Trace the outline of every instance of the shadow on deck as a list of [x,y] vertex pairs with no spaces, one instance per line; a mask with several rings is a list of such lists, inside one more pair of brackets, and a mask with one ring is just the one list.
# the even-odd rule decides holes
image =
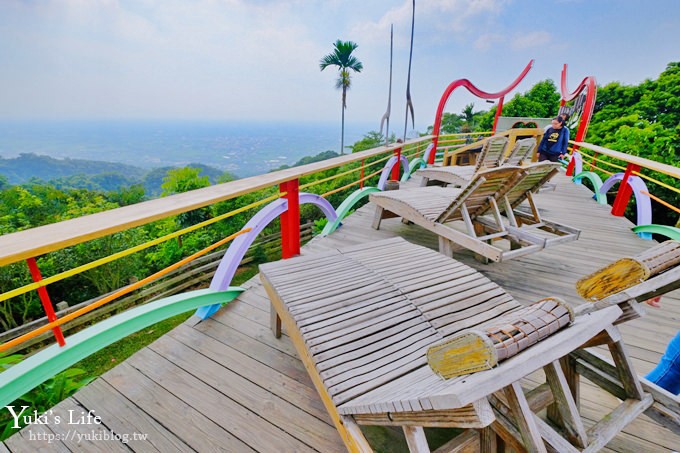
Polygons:
[[[191,320],[137,353],[52,410],[48,417],[60,416],[61,424],[30,425],[4,443],[11,452],[59,451],[297,451],[344,451],[344,447],[288,337],[274,338],[269,329],[269,301],[257,277],[244,285],[248,290],[209,320],[192,326]],[[536,199],[542,216],[582,229],[580,240],[504,263],[481,265],[467,252],[456,253],[456,258],[476,268],[507,290],[521,303],[530,303],[547,296],[559,296],[572,303],[579,303],[574,284],[581,277],[622,256],[633,255],[652,246],[629,231],[632,225],[628,220],[611,216],[610,207],[597,204],[586,187],[572,184],[566,176],[557,175],[557,191],[541,193]],[[680,324],[680,296],[677,291],[664,297],[662,310],[649,309],[647,316],[619,326],[637,372],[643,375],[652,369]],[[403,225],[398,219],[384,220],[380,232],[371,229],[374,207],[368,204],[347,219],[342,227],[328,238],[316,238],[303,248],[303,254],[399,235],[414,243],[437,249],[437,237],[419,227]],[[608,450],[627,452],[653,452],[678,449],[680,438],[642,415],[606,446]],[[584,381],[581,394],[582,413],[586,421],[596,419],[616,405],[617,400]],[[68,424],[69,416],[76,417],[90,410],[101,418],[101,424]],[[532,376],[526,382],[539,381]]]

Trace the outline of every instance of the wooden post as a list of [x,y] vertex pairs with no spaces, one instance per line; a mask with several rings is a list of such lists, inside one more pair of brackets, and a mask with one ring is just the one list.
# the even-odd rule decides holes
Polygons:
[[[37,291],[47,317],[50,322],[56,321],[57,317],[52,305],[51,301],[46,288],[44,286],[38,288]],[[33,281],[38,282],[42,280],[42,276],[36,262],[34,257],[26,259]],[[56,326],[52,330],[59,345],[64,347],[65,343],[64,336],[60,326]]]
[[299,196],[299,180],[295,179],[280,184],[280,191],[287,194],[285,196],[288,202],[288,208],[285,212],[281,214],[282,259],[286,259],[300,254],[300,219]]
[[616,216],[623,216],[631,195],[632,193],[632,189],[628,183],[628,181],[633,172],[636,172],[640,170],[640,166],[635,164],[629,163],[627,167],[622,180],[620,183],[619,190],[613,205],[611,213]]

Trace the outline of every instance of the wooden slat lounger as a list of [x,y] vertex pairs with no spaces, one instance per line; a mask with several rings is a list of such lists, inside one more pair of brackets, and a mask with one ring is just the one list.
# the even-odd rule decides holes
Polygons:
[[[501,261],[539,251],[545,247],[576,240],[580,231],[562,224],[542,219],[533,201],[532,193],[557,173],[559,164],[544,162],[525,167],[505,166],[479,172],[464,189],[435,186],[371,194],[368,199],[377,206],[373,228],[378,229],[383,218],[399,216],[439,235],[440,252],[451,257],[454,243],[493,261]],[[526,199],[530,202],[531,214],[519,212],[514,209]],[[510,240],[511,249],[506,251],[491,243],[501,239]],[[448,222],[463,221],[465,232],[455,229]],[[548,237],[536,235],[537,228],[549,233]],[[501,210],[505,210],[506,220],[501,217]],[[491,218],[481,217],[489,214]]]
[[[426,361],[426,349],[468,329],[482,329],[499,318],[525,309],[500,287],[472,268],[428,249],[395,238],[322,254],[298,257],[260,266],[260,276],[273,306],[272,329],[280,337],[282,324],[297,350],[349,451],[371,451],[359,428],[361,424],[402,426],[412,451],[429,451],[422,427],[455,427],[481,429],[482,451],[493,451],[497,433],[509,445],[519,451],[547,451],[544,442],[556,451],[578,451],[534,413],[553,401],[559,414],[553,422],[567,432],[574,445],[594,451],[604,445],[632,419],[651,405],[651,398],[642,391],[615,329],[611,324],[622,312],[616,305],[578,318],[569,326],[501,363],[496,368],[446,380],[434,373]],[[586,432],[567,384],[578,385],[578,380],[570,374],[565,375],[558,361],[603,331],[609,336],[608,344],[618,352],[615,361],[626,388],[625,403],[610,416]],[[548,382],[531,393],[541,398],[526,397],[518,382],[522,377],[542,368],[546,373]],[[546,388],[551,397],[545,398]]]
[[486,143],[475,166],[457,166],[431,167],[417,170],[415,175],[421,177],[421,187],[425,187],[429,185],[434,185],[449,184],[455,187],[461,187],[467,185],[475,174],[480,171],[491,168],[495,168],[501,165],[518,166],[525,160],[530,159],[537,142],[532,138],[517,141],[507,157],[504,156],[504,152],[507,145],[507,141],[502,141],[503,137],[491,137],[489,142]]
[[476,173],[484,169],[495,168],[499,166],[503,160],[508,143],[508,138],[503,136],[492,136],[485,140],[483,144],[482,150],[477,158],[475,165],[435,167],[430,167],[418,170],[415,175],[422,176],[421,185],[426,186],[429,180],[443,182],[458,187],[465,186]]

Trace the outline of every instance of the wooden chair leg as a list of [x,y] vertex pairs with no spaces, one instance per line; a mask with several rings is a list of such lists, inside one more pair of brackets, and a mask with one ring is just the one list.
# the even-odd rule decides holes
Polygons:
[[639,400],[643,399],[644,395],[641,384],[623,344],[621,338],[619,331],[616,327],[612,326],[606,330],[612,340],[608,345],[612,357],[627,396],[631,398]]
[[443,237],[439,236],[438,238],[439,242],[439,253],[440,253],[445,256],[452,258],[453,256],[453,245],[450,240],[447,239]]
[[490,427],[485,427],[480,430],[480,453],[495,453],[499,451],[499,442],[500,440],[496,432]]
[[559,420],[554,420],[558,417],[549,417],[560,426],[563,428],[568,439],[577,446],[583,448],[587,445],[587,435],[578,410],[562,368],[558,361],[555,361],[544,367],[547,381],[551,389],[555,402],[552,406],[559,414]]
[[383,213],[384,209],[380,206],[376,206],[376,208],[374,218],[372,225],[372,229],[379,230],[380,224],[383,217]]
[[281,338],[281,319],[275,309],[273,305],[270,304],[270,326],[275,338]]
[[524,444],[528,452],[532,453],[536,452],[547,453],[546,448],[542,439],[532,411],[531,410],[519,382],[515,382],[503,389],[510,409],[518,426]]
[[417,453],[429,453],[430,451],[424,432],[424,428],[417,426],[402,426],[410,452]]

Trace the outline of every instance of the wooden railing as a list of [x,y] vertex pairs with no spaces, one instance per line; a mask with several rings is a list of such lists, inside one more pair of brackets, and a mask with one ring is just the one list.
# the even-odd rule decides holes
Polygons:
[[[576,176],[575,169],[579,158],[588,163],[589,171],[597,170],[610,176],[615,174],[611,169],[617,170],[623,173],[618,192],[612,207],[612,215],[623,216],[632,194],[633,190],[629,181],[632,176],[637,176],[648,182],[664,188],[673,192],[680,194],[680,168],[666,164],[587,143],[570,141],[573,148],[572,154],[577,153],[577,159],[571,159],[567,172],[567,176]],[[647,191],[643,191],[644,194],[670,210],[680,213],[680,208]],[[670,176],[676,183],[672,185],[663,182],[648,173],[650,172]],[[625,165],[625,166],[604,159],[600,156],[606,156]],[[647,170],[644,174],[642,169]]]
[[[377,175],[393,169],[383,168],[393,155],[402,155],[408,159],[421,157],[432,137],[426,136],[399,145],[384,146],[315,163],[274,172],[140,203],[78,218],[0,236],[0,267],[26,260],[34,283],[0,293],[0,302],[34,290],[38,291],[49,322],[33,331],[34,335],[26,340],[36,337],[50,328],[60,344],[64,345],[59,319],[52,306],[47,290],[49,284],[64,279],[169,239],[175,238],[229,217],[280,198],[287,199],[287,208],[281,216],[282,258],[287,258],[299,254],[301,234],[298,194],[303,190],[313,190],[315,185],[352,174],[357,176],[354,181],[319,195],[325,197],[354,187],[358,189]],[[58,275],[42,277],[36,258],[42,255],[200,208],[279,185],[279,193],[166,236],[132,247],[128,250],[82,265]],[[331,169],[340,169],[335,175],[305,184],[299,183],[302,178]],[[0,351],[9,349],[6,342],[0,345]],[[13,350],[17,345],[15,340],[10,346]]]

